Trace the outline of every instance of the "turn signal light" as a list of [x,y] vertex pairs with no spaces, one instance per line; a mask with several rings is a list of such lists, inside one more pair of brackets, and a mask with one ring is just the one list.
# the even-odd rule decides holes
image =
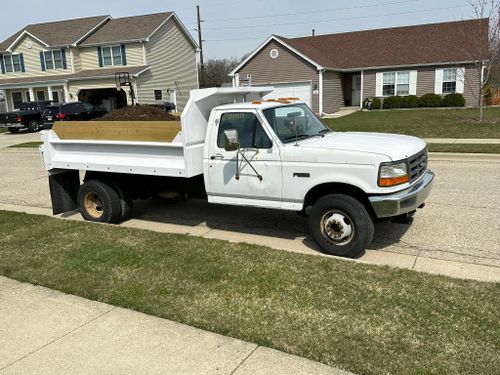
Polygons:
[[379,186],[384,187],[389,187],[405,183],[409,181],[409,178],[407,174],[403,176],[388,178],[380,178],[379,181]]
[[66,115],[65,113],[59,113],[61,114],[57,114],[55,117],[58,119],[63,119],[67,116]]

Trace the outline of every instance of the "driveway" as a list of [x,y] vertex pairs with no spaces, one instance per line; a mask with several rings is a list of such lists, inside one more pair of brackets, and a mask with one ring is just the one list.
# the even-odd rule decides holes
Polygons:
[[18,144],[30,142],[34,142],[41,141],[41,133],[37,132],[38,133],[30,133],[26,131],[22,131],[22,132],[15,134],[8,132],[0,133],[0,149],[8,148],[9,147]]
[[[383,254],[390,254],[381,263],[419,269],[419,264],[426,264],[426,268],[441,267],[440,261],[451,261],[474,265],[491,266],[500,272],[500,191],[497,186],[500,179],[500,156],[460,156],[431,154],[430,167],[437,175],[433,191],[424,210],[419,210],[411,226],[386,222],[377,224],[375,238],[368,252],[362,259],[375,262]],[[307,220],[292,212],[213,205],[196,199],[185,202],[153,201],[141,201],[136,203],[134,219],[125,225],[157,230],[189,233],[206,237],[264,244],[274,247],[306,253],[318,253],[318,249],[308,235]],[[0,158],[4,161],[0,165],[0,205],[13,205],[50,208],[50,201],[47,177],[36,150],[14,149],[0,150]]]

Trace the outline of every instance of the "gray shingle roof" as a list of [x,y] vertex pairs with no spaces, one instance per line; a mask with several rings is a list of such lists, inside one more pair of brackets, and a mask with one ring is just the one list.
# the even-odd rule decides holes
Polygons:
[[325,68],[350,69],[369,67],[406,65],[471,61],[487,58],[488,44],[488,19],[471,20],[418,25],[333,34],[294,38],[278,38]]
[[94,17],[43,23],[29,25],[8,38],[0,44],[0,51],[5,51],[25,30],[50,46],[64,46],[73,44],[82,38],[93,29],[110,16],[96,16]]
[[95,45],[103,43],[126,41],[145,40],[167,19],[173,14],[170,12],[164,12],[166,13],[161,13],[139,16],[112,19],[105,24],[81,43],[82,46],[89,45]]

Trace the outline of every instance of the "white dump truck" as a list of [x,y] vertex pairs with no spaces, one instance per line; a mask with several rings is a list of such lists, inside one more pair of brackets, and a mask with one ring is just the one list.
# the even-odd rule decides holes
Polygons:
[[54,214],[78,209],[86,220],[116,224],[131,216],[133,200],[150,198],[167,193],[176,193],[191,197],[202,197],[215,204],[258,207],[281,210],[296,211],[308,217],[311,234],[322,249],[329,254],[351,257],[359,256],[370,243],[374,234],[374,222],[391,218],[407,219],[422,207],[431,190],[434,175],[428,168],[427,143],[415,137],[373,133],[335,132],[326,127],[303,102],[295,98],[262,99],[272,91],[272,87],[244,88],[214,88],[193,91],[179,122],[61,122],[42,134],[43,144],[40,149],[44,165],[49,174],[50,189]]

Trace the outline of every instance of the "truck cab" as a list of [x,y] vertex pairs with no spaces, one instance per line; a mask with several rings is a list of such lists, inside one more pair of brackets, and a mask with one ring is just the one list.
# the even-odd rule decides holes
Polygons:
[[[54,212],[78,208],[86,220],[116,222],[124,219],[124,211],[130,213],[133,199],[165,192],[192,193],[206,197],[210,203],[296,211],[308,217],[311,234],[322,249],[329,254],[351,257],[358,257],[373,240],[374,222],[388,218],[409,219],[423,204],[431,191],[434,175],[428,168],[427,146],[423,140],[408,136],[373,133],[337,132],[330,130],[319,120],[305,103],[296,98],[261,99],[270,91],[265,88],[199,89],[191,93],[191,98],[181,118],[180,131],[169,140],[162,138],[158,143],[134,140],[62,139],[64,133],[57,128],[44,134],[44,144],[41,151],[49,176]],[[78,170],[86,170],[84,183],[80,184]]]

